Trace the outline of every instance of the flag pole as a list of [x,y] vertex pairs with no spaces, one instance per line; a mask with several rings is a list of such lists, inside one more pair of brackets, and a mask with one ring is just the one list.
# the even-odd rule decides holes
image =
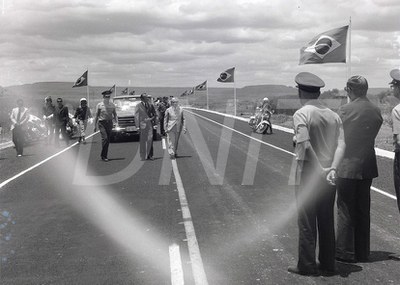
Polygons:
[[209,100],[208,87],[208,83],[206,80],[206,94],[207,106],[207,110],[209,110]]
[[87,100],[88,106],[90,106],[89,103],[90,105],[90,100],[89,85],[89,78],[88,80],[89,75],[88,68],[87,69],[87,83],[86,88],[87,86],[86,90],[87,88]]
[[234,116],[236,116],[237,107],[236,103],[237,105],[236,100],[236,84],[234,79]]
[[348,36],[349,41],[348,56],[348,75],[346,80],[351,77],[351,39],[352,25],[351,18],[350,16],[349,23],[349,38]]
[[[347,78],[345,80],[347,81],[351,76],[351,29],[352,31],[351,22],[351,16],[349,19],[348,40],[348,53],[347,70]],[[351,102],[350,101],[350,99],[347,95],[347,103]]]

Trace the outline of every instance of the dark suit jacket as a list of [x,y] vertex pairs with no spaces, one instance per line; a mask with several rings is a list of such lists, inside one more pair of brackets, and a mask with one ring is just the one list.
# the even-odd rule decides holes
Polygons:
[[145,104],[142,102],[137,105],[135,115],[135,123],[137,127],[140,127],[140,122],[145,122],[147,124],[151,124],[154,122],[150,121],[145,121],[145,119],[152,117],[154,121],[156,113],[154,107],[150,102],[148,103],[149,109],[146,109]]
[[54,111],[54,117],[56,125],[60,126],[62,125],[66,126],[69,121],[69,114],[68,107],[67,107],[63,105],[60,109],[57,105],[55,108]]
[[344,157],[338,168],[338,177],[354,179],[371,179],[378,176],[378,172],[375,152],[374,148],[375,144],[375,140],[383,121],[381,114],[380,109],[364,97],[365,98],[358,98],[351,102],[340,107],[339,114],[343,123],[344,134],[346,146]]

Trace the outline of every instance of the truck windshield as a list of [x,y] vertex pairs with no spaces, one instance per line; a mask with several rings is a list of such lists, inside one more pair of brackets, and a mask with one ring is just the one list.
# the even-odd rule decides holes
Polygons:
[[127,110],[128,109],[134,108],[136,102],[140,101],[140,98],[121,98],[119,99],[114,99],[113,103],[114,103],[117,109]]

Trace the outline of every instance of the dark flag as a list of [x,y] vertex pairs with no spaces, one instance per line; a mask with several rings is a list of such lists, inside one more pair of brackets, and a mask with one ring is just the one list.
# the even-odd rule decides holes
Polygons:
[[300,49],[300,58],[299,65],[306,64],[317,64],[339,62],[346,63],[346,46],[348,26],[343,27],[327,31],[318,35],[311,40],[306,46]]
[[75,88],[73,87],[78,87],[87,86],[88,84],[88,71],[85,71],[83,75],[77,79],[75,83],[72,87]]
[[124,88],[126,89],[122,90],[121,94],[123,95],[127,95],[128,93],[128,88]]
[[203,91],[207,89],[207,79],[206,81],[196,86],[195,89],[197,91]]
[[219,82],[227,83],[234,82],[234,75],[235,67],[233,67],[221,73],[218,79],[216,80]]

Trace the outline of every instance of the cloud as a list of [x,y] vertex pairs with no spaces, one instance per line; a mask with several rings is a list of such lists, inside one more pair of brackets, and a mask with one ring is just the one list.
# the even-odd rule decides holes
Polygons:
[[[352,70],[369,69],[370,76],[377,77],[376,84],[382,86],[387,83],[385,70],[390,70],[399,58],[399,43],[397,6],[398,0],[349,1],[345,0],[318,2],[314,0],[268,0],[234,0],[229,2],[209,0],[200,1],[180,0],[137,0],[133,1],[111,0],[106,1],[92,0],[40,0],[32,2],[27,0],[5,1],[5,13],[0,16],[0,57],[2,61],[0,85],[6,86],[22,82],[51,81],[72,81],[88,67],[92,72],[92,85],[115,81],[126,82],[130,79],[138,85],[163,84],[170,86],[187,86],[186,82],[216,77],[222,70],[236,65],[238,86],[267,83],[291,85],[296,73],[305,69],[334,79],[337,72],[345,73],[346,65],[340,64],[309,66],[298,66],[299,49],[316,35],[324,31],[346,25],[352,16]],[[329,86],[341,84],[342,76],[338,76]],[[380,65],[381,73],[374,72],[376,65]],[[209,86],[220,86],[215,82],[210,82]],[[149,78],[163,78],[156,81]]]

